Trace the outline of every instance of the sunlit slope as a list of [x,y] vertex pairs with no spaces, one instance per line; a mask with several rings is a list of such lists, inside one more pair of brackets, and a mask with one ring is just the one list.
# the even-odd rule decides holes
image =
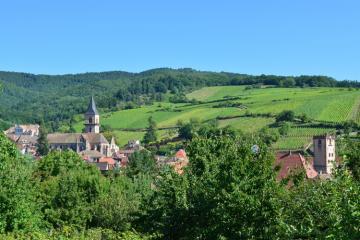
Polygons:
[[354,120],[359,122],[360,91],[337,88],[269,88],[245,90],[243,86],[228,86],[224,87],[209,87],[198,90],[187,95],[188,97],[203,101],[209,101],[230,96],[235,97],[241,97],[239,101],[245,104],[250,112],[255,113],[278,113],[284,110],[292,110],[297,114],[305,114],[312,119],[333,122],[340,122],[348,120]]
[[[195,99],[201,101],[195,104],[187,103],[178,104],[163,102],[137,108],[101,114],[101,124],[110,127],[117,136],[122,145],[130,139],[141,139],[148,124],[147,119],[152,116],[160,130],[159,137],[170,137],[167,129],[175,127],[178,121],[188,121],[193,118],[203,122],[218,119],[219,127],[231,126],[244,132],[254,132],[275,122],[275,118],[271,117],[284,110],[293,110],[297,115],[305,114],[313,120],[329,122],[341,122],[349,120],[360,122],[360,91],[337,88],[276,88],[248,89],[244,86],[219,86],[202,88],[187,95],[188,99]],[[279,140],[275,147],[281,149],[295,149],[300,148],[309,143],[313,135],[325,133],[334,129],[310,128],[298,128],[294,126],[286,137]],[[218,107],[223,103],[241,103],[241,107]],[[74,127],[79,132],[83,127],[81,119]],[[269,114],[272,116],[263,116]]]

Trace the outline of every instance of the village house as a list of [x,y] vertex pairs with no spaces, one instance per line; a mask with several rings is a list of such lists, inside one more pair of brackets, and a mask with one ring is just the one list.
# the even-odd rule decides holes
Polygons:
[[186,153],[184,149],[180,149],[172,156],[161,156],[159,155],[155,156],[155,161],[156,159],[157,164],[162,165],[166,164],[170,166],[179,174],[183,174],[184,170],[184,166],[185,167],[188,165],[189,161]]
[[325,135],[315,136],[313,138],[313,144],[312,148],[313,156],[308,157],[304,157],[300,152],[294,152],[290,151],[284,152],[277,152],[276,157],[276,161],[275,165],[279,168],[277,179],[280,180],[285,178],[299,170],[304,171],[308,179],[321,178],[330,178],[334,168],[339,161],[336,161],[335,146],[335,135],[326,134]]
[[37,142],[39,135],[39,130],[40,126],[36,124],[22,125],[17,124],[5,131],[4,132],[4,133],[10,140],[14,142],[21,153],[35,156],[36,152],[36,148]]

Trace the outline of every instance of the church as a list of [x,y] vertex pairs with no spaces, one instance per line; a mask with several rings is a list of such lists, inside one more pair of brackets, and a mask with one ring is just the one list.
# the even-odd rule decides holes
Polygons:
[[116,144],[113,137],[110,142],[100,133],[100,117],[93,97],[91,97],[87,110],[84,116],[85,118],[85,133],[58,133],[48,134],[47,138],[48,140],[50,150],[65,150],[70,149],[84,156],[104,157],[110,157],[120,149]]

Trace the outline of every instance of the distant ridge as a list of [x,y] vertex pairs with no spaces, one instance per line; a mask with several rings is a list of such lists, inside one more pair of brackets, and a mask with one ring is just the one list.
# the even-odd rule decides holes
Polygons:
[[0,119],[11,122],[28,123],[44,121],[52,123],[51,129],[56,129],[64,122],[69,123],[74,115],[85,111],[85,107],[90,96],[94,95],[99,108],[110,110],[116,108],[119,101],[144,101],[144,98],[139,98],[140,95],[146,95],[152,98],[167,91],[183,93],[206,86],[247,85],[267,85],[285,87],[360,87],[360,82],[350,81],[337,81],[333,78],[325,76],[294,76],[257,75],[223,72],[202,71],[189,68],[174,69],[170,68],[157,68],[135,73],[120,71],[90,72],[85,73],[56,75],[24,73],[20,72],[0,71],[0,83],[3,89],[0,95]]

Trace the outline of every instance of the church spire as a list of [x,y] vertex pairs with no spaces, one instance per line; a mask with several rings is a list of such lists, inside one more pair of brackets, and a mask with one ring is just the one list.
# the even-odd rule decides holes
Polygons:
[[99,115],[98,113],[94,99],[94,97],[92,96],[89,103],[88,108],[86,112],[86,114],[90,114]]
[[99,114],[96,108],[96,105],[93,96],[92,96],[89,103],[88,108],[85,114],[85,132],[88,133],[99,133],[100,131],[100,123]]

